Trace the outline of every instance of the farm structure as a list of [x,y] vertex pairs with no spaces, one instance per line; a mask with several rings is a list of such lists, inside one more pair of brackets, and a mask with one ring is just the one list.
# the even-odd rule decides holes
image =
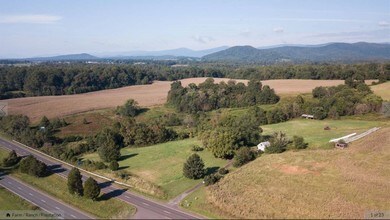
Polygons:
[[301,115],[302,118],[311,119],[315,119],[314,115],[304,114]]
[[335,143],[335,147],[338,148],[342,149],[347,147],[348,145],[348,143],[350,143],[366,136],[380,129],[380,127],[374,127],[358,135],[355,134],[357,133],[354,133],[344,136],[340,138],[333,139],[329,141]]
[[264,151],[266,147],[269,147],[270,146],[270,142],[266,141],[267,142],[262,142],[257,145],[258,150]]

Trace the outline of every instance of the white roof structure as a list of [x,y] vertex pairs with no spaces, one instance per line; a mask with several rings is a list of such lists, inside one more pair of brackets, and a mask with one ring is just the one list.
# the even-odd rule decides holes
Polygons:
[[270,142],[268,141],[264,142],[262,142],[257,145],[258,150],[264,151],[266,147],[269,147],[270,146]]

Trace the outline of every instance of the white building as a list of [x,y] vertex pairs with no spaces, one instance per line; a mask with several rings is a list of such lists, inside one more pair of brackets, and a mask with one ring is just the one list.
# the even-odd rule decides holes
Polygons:
[[269,147],[270,146],[270,142],[268,141],[264,142],[262,142],[257,145],[258,150],[264,151],[266,147]]

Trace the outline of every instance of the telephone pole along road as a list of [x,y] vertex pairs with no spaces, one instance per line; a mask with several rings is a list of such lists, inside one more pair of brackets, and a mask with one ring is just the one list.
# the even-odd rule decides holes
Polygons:
[[[137,212],[134,218],[141,219],[200,219],[201,217],[196,216],[192,214],[187,213],[177,208],[167,206],[167,205],[157,202],[136,194],[115,186],[109,181],[103,182],[98,179],[97,180],[101,187],[101,191],[104,193],[119,199],[125,202],[133,205],[137,208]],[[66,164],[55,161],[46,156],[45,154],[36,152],[28,148],[20,146],[17,144],[6,140],[0,137],[0,145],[9,150],[14,150],[18,155],[23,156],[32,155],[42,162],[46,163],[51,170],[62,177],[66,179],[70,171],[70,169]],[[83,181],[89,176],[81,171],[83,175]]]

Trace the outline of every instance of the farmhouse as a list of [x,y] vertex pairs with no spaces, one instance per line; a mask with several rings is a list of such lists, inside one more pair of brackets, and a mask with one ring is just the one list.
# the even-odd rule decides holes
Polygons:
[[303,118],[310,119],[314,119],[314,115],[304,114],[302,114],[301,117]]
[[266,147],[269,147],[270,146],[270,142],[266,141],[267,142],[262,142],[257,145],[258,150],[264,151]]

